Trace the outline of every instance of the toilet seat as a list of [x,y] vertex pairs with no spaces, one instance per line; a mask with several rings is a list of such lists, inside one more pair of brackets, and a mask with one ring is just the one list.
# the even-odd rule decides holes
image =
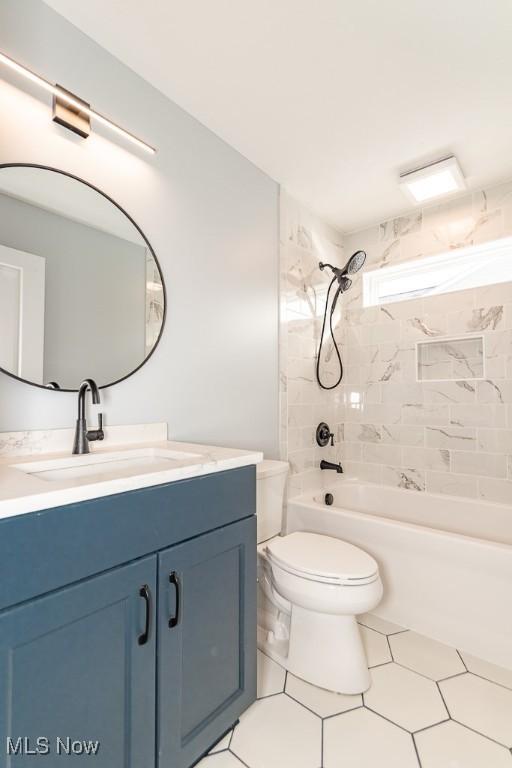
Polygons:
[[379,578],[378,565],[372,557],[357,547],[334,537],[304,532],[296,532],[283,537],[276,537],[266,544],[266,554],[271,563],[273,562],[285,571],[298,577],[312,581],[334,585],[355,586],[370,584]]

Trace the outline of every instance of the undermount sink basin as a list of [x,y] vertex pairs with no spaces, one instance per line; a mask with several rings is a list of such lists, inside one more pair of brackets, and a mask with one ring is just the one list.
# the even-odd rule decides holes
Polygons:
[[184,452],[161,448],[143,448],[139,449],[97,453],[11,465],[12,468],[47,481],[54,481],[96,477],[121,473],[136,474],[163,471],[168,468],[201,458],[201,454]]

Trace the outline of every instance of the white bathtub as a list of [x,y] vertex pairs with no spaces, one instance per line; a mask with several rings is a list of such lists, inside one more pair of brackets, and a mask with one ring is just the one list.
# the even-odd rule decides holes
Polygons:
[[[384,585],[384,597],[375,614],[499,665],[512,669],[512,508],[505,505],[398,489],[347,479],[343,479],[318,493],[293,498],[288,503],[286,533],[301,530],[329,534],[359,546],[378,560]],[[334,504],[327,507],[323,498],[328,491],[334,495]]]

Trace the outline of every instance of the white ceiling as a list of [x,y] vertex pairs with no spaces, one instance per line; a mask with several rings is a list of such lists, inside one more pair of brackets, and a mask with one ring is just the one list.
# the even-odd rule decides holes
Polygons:
[[398,172],[453,152],[457,156],[470,186],[475,188],[512,177],[512,2],[503,0],[293,0],[52,0],[46,2],[252,161],[313,210],[347,232],[395,215],[409,208],[397,185]]

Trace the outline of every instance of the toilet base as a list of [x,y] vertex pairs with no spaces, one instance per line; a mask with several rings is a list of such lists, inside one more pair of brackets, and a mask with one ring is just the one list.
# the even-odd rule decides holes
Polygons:
[[259,628],[258,633],[258,646],[273,659],[296,676],[316,686],[343,694],[358,694],[368,690],[371,681],[364,648],[355,616],[345,615],[322,614],[294,605],[291,610],[289,640],[286,644],[272,633]]

